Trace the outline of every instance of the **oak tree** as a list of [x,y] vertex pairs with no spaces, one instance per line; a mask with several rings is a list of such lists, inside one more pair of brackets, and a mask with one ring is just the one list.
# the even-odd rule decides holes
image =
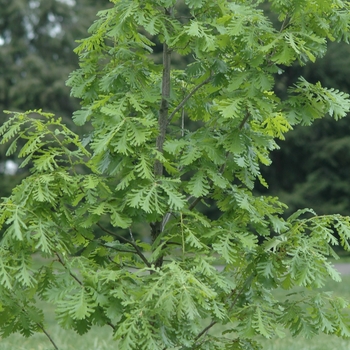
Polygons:
[[[15,152],[19,138],[26,141],[19,151],[24,165],[31,164],[31,173],[0,205],[0,221],[3,232],[0,245],[0,329],[2,337],[18,331],[27,336],[37,332],[46,332],[43,313],[36,303],[39,298],[54,305],[58,323],[83,335],[94,325],[111,327],[118,349],[260,349],[257,336],[282,337],[287,329],[292,335],[310,337],[320,332],[345,337],[350,336],[347,301],[320,291],[326,279],[342,280],[329,259],[336,256],[332,247],[339,244],[349,250],[350,218],[339,215],[319,216],[311,209],[299,210],[285,220],[282,216],[286,206],[275,197],[253,195],[255,183],[269,186],[259,172],[261,164],[270,165],[270,152],[278,147],[276,141],[299,124],[309,124],[326,115],[340,120],[350,109],[349,95],[332,88],[310,83],[301,77],[290,89],[286,99],[279,98],[274,91],[275,78],[287,66],[312,62],[326,53],[328,41],[349,41],[349,1],[335,0],[268,0],[281,25],[276,28],[257,0],[113,0],[114,7],[99,12],[86,37],[75,50],[79,57],[81,67],[72,73],[67,82],[73,96],[81,99],[81,108],[72,115],[76,125],[91,123],[93,131],[82,139],[51,114],[39,110],[13,114],[0,129],[3,144],[9,142],[8,154]],[[281,300],[273,292],[279,288],[289,291],[297,286],[302,290]],[[172,58],[185,55],[189,63],[182,70],[172,66]],[[156,44],[161,44],[163,57],[160,64],[151,52]],[[204,206],[219,208],[220,214],[215,218],[205,215]],[[41,265],[36,262],[38,258],[46,260]],[[136,238],[142,230],[144,239]],[[56,342],[47,334],[55,348]]]

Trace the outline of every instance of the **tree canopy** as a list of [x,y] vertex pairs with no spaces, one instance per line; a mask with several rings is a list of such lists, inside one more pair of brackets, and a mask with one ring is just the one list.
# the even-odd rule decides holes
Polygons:
[[[345,117],[350,108],[349,95],[319,82],[312,83],[301,77],[289,87],[285,99],[275,93],[276,75],[283,75],[286,67],[315,61],[327,52],[327,40],[348,42],[350,14],[348,1],[332,0],[272,0],[268,3],[280,22],[277,28],[261,6],[264,1],[192,0],[112,0],[113,7],[100,11],[86,38],[80,40],[75,52],[79,57],[79,68],[71,73],[67,82],[73,96],[81,100],[81,108],[73,113],[76,125],[91,124],[92,132],[82,139],[52,114],[39,110],[13,113],[0,129],[3,143],[9,143],[7,154],[18,151],[23,163],[31,166],[31,173],[0,203],[0,222],[3,231],[0,244],[0,330],[2,337],[18,331],[27,336],[45,330],[43,313],[37,305],[37,298],[53,303],[60,326],[85,334],[93,325],[111,327],[119,349],[260,349],[257,337],[283,336],[288,329],[292,335],[310,337],[320,332],[345,337],[350,337],[348,302],[319,290],[327,279],[342,280],[328,257],[336,257],[333,247],[339,244],[349,250],[350,218],[336,214],[319,216],[311,209],[302,209],[283,219],[286,206],[275,197],[255,195],[253,191],[257,183],[268,186],[259,168],[270,164],[270,153],[279,147],[277,141],[298,125],[308,125],[327,115],[337,120]],[[297,286],[303,290],[281,300],[273,292],[279,288],[290,291]],[[220,209],[218,218],[209,218],[199,204]],[[183,56],[189,60],[184,69],[174,68],[171,59]],[[162,62],[154,57],[152,48],[160,43],[162,47]],[[140,229],[147,234],[142,242],[136,235]],[[34,262],[38,256],[46,260],[39,266]],[[221,325],[220,331],[213,332],[214,325]]]

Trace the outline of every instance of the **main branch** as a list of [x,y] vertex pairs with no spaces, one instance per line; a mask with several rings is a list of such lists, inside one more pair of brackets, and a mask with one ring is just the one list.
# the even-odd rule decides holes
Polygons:
[[[163,147],[165,139],[167,125],[169,109],[170,87],[171,77],[170,79],[171,65],[171,53],[167,44],[165,42],[163,45],[163,64],[162,87],[162,96],[158,118],[158,122],[159,134],[157,138],[156,143],[157,150],[161,153],[163,153]],[[158,160],[156,160],[154,168],[154,172],[156,176],[163,176],[163,164]]]
[[[165,41],[163,44],[163,67],[162,82],[161,101],[158,118],[158,127],[159,133],[156,142],[156,147],[159,152],[163,154],[163,148],[165,140],[167,127],[168,123],[169,107],[170,92],[171,80],[171,51],[168,46],[168,45]],[[161,234],[163,227],[162,223],[164,219],[157,219],[159,220],[151,224],[152,241],[155,242],[158,236]],[[156,178],[163,176],[164,168],[163,170],[163,165],[160,160],[156,160],[154,166],[154,173]],[[161,266],[163,262],[162,256],[161,256],[154,262],[155,266]],[[165,13],[169,16],[173,15],[172,14],[172,8],[168,8],[170,9],[165,9]]]
[[151,265],[147,259],[142,252],[138,245],[133,241],[131,241],[105,228],[101,225],[98,222],[97,226],[102,230],[110,235],[114,236],[115,237],[119,240],[129,244],[135,249],[135,253],[139,256],[148,267],[151,267]]

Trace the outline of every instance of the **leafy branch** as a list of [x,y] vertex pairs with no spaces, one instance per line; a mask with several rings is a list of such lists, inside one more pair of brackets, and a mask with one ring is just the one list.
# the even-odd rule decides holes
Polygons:
[[81,286],[85,286],[84,285],[78,278],[78,277],[73,274],[67,267],[65,263],[59,254],[56,252],[55,254],[57,258],[59,263],[68,271],[70,276]]
[[[69,275],[81,286],[85,289],[85,287],[82,281],[80,281],[78,277],[73,274],[67,267],[65,263],[58,253],[55,253],[55,254],[57,257],[59,262],[63,267],[69,271]],[[116,328],[110,321],[107,321],[106,324],[110,326],[114,331]]]
[[53,339],[50,335],[42,325],[37,323],[37,325],[42,331],[46,336],[52,344],[55,350],[59,350],[58,346],[56,344]]
[[189,94],[184,97],[183,99],[177,106],[170,115],[168,119],[168,122],[169,124],[175,115],[186,103],[201,87],[209,83],[212,78],[211,74],[209,77],[199,84],[192,89]]
[[[251,277],[247,278],[242,287],[237,294],[237,290],[232,290],[230,294],[227,297],[228,302],[234,294],[235,295],[234,299],[232,301],[228,310],[228,312],[232,311],[239,298],[242,294],[247,286],[249,281],[250,281]],[[202,336],[206,334],[212,327],[218,323],[219,322],[214,320],[210,322],[208,326],[207,326],[200,332],[198,334],[195,338],[195,341],[199,340]],[[197,349],[200,345],[200,344],[196,344],[192,349]]]
[[118,239],[119,240],[124,242],[130,245],[135,249],[136,253],[142,260],[146,265],[147,267],[151,267],[151,265],[138,246],[135,241],[131,241],[126,238],[115,233],[105,228],[98,223],[97,222],[97,226],[102,230],[110,235],[111,235]]
[[[189,209],[190,211],[194,209],[201,200],[204,199],[204,196],[202,196],[197,198],[189,205]],[[245,116],[241,122],[238,127],[239,130],[242,130],[247,121],[249,120],[250,114],[248,111]],[[226,167],[227,161],[226,161],[220,166],[219,173],[222,175],[224,172]],[[229,158],[230,153],[228,150],[225,155],[226,160],[227,160],[228,156]],[[210,183],[210,187],[212,186],[213,182],[213,180],[211,180]]]

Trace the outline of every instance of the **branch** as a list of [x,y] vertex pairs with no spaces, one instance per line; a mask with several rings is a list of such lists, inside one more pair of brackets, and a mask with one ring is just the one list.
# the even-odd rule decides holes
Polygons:
[[[168,46],[164,41],[163,48],[163,64],[162,87],[162,98],[159,111],[158,122],[159,133],[157,138],[156,143],[157,150],[161,153],[163,153],[163,147],[165,139],[169,109],[170,90],[171,80],[171,52]],[[163,176],[163,164],[157,159],[154,165],[154,172],[156,176]]]
[[136,242],[135,241],[131,228],[129,226],[129,233],[132,240],[132,242]]
[[115,326],[113,324],[109,322],[105,323],[110,326],[113,330],[116,330]]
[[222,176],[226,168],[227,162],[227,158],[229,157],[230,153],[228,150],[225,155],[226,160],[225,163],[221,164],[223,165],[221,166],[219,171]]
[[288,12],[285,16],[285,18],[282,24],[280,29],[280,33],[290,24],[285,24],[287,23],[287,19],[288,19],[289,14]]
[[192,89],[192,91],[186,96],[184,98],[180,103],[174,110],[170,115],[168,119],[168,123],[171,122],[171,121],[174,116],[185,104],[199,89],[210,81],[212,76],[211,75],[201,83]]
[[213,321],[206,327],[197,335],[195,339],[196,341],[211,328],[217,323],[217,321]]
[[135,252],[143,261],[147,266],[147,267],[151,267],[151,265],[140,249],[135,242],[129,240],[103,227],[102,227],[98,222],[97,225],[100,229],[109,234],[115,237],[119,240],[124,241],[124,242],[129,244],[132,245],[136,252]]
[[137,251],[133,250],[124,249],[120,249],[112,246],[107,245],[103,243],[97,242],[97,244],[103,247],[110,249],[112,249],[118,252],[129,253],[137,254],[138,255]]
[[[53,341],[50,336],[44,329],[41,325],[38,324],[38,325],[43,331],[50,340],[54,346],[56,350],[58,350],[58,348]],[[70,276],[74,278],[84,289],[85,287],[81,281],[74,275],[69,271]],[[61,258],[58,253],[56,253],[54,254],[58,257],[58,261],[62,264],[63,267],[67,269],[67,268],[64,262]],[[111,323],[109,322],[105,323],[110,326],[113,330],[115,330],[115,326]]]
[[[228,308],[229,313],[233,308],[237,302],[239,297],[241,296],[250,278],[248,278],[244,283],[242,287],[236,295],[229,309]],[[196,336],[195,341],[196,341],[200,338],[212,328],[212,327],[218,322],[213,320],[208,326],[207,326]],[[235,289],[231,291],[232,292],[228,295],[227,299],[229,299],[233,296],[236,291],[236,289]],[[196,346],[191,349],[193,349],[197,348],[197,345],[194,345]]]
[[[157,151],[163,154],[163,148],[165,140],[167,128],[169,111],[169,104],[171,85],[171,51],[168,46],[165,40],[163,46],[163,65],[162,84],[162,88],[161,92],[162,96],[158,117],[158,129],[159,133],[156,141],[156,145]],[[151,225],[152,233],[151,231],[152,240],[153,244],[162,231],[162,221],[158,221]],[[163,176],[164,167],[162,161],[156,160],[154,164],[154,173],[155,177],[159,177]],[[169,7],[164,9],[165,13],[168,17],[173,17],[173,7]],[[163,262],[162,257],[156,260],[156,266],[161,266]]]
[[[133,250],[124,249],[120,249],[112,246],[106,245],[107,244],[101,242],[98,240],[94,240],[87,237],[83,235],[82,235],[85,239],[92,243],[92,242],[96,242],[99,246],[114,250],[120,252],[130,253],[137,254],[137,251]],[[84,248],[78,251],[79,252],[83,252],[85,250],[85,246]]]
[[197,198],[190,204],[189,209],[190,211],[194,209],[197,204],[203,199],[203,196]]
[[243,130],[242,129],[249,118],[250,116],[250,115],[247,111],[246,115],[242,121],[239,126],[239,130]]
[[71,271],[67,268],[65,263],[57,252],[55,252],[56,257],[57,255],[58,260],[63,267],[67,270],[68,270],[70,275],[76,282],[82,286],[83,286],[83,284],[75,275],[71,273]]
[[37,323],[36,323],[38,327],[39,327],[49,340],[52,344],[55,349],[55,350],[59,350],[59,349],[50,335],[41,324]]

